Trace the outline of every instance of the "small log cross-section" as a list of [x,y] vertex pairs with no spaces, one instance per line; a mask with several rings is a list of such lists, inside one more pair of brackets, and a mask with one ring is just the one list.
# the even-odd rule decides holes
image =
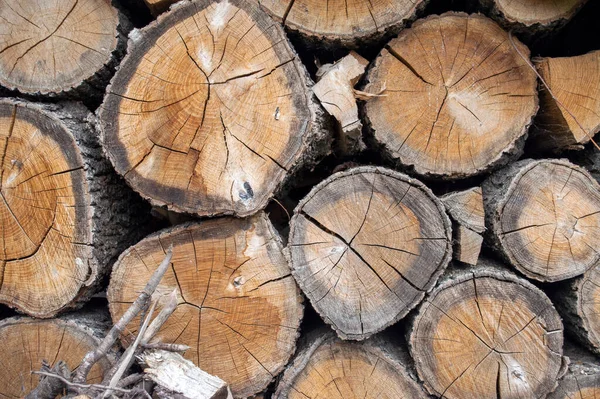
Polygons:
[[[78,366],[86,353],[98,346],[107,325],[94,319],[97,315],[71,315],[65,318],[46,320],[37,320],[25,317],[14,317],[0,321],[0,359],[2,360],[0,370],[0,398],[23,398],[33,389],[38,386],[39,376],[31,373],[35,371],[39,371],[44,360],[52,367],[59,361],[65,362],[70,371]],[[104,373],[108,371],[115,359],[113,352],[93,366],[88,376],[87,383],[100,383]]]
[[553,31],[557,31],[571,19],[581,8],[589,0],[562,0],[558,1],[532,0],[478,0],[488,13],[501,23],[507,29],[513,30],[526,38],[531,38],[537,36],[542,36]]
[[317,128],[317,116],[323,113],[308,88],[310,78],[288,42],[283,29],[252,1],[236,0],[199,0],[184,3],[159,17],[157,21],[131,35],[128,53],[110,85],[100,113],[103,130],[103,144],[118,173],[124,176],[131,186],[156,205],[165,205],[172,210],[203,215],[232,214],[245,217],[263,208],[291,168],[302,163],[308,155],[307,147],[322,149],[314,135],[324,133]]
[[131,239],[128,235],[136,225],[130,211],[144,210],[110,169],[110,165],[103,157],[97,138],[93,117],[84,106],[73,103],[58,105],[38,105],[18,100],[1,99],[0,107],[0,302],[36,317],[51,317],[63,309],[76,306],[89,298],[97,289],[110,263]]
[[596,399],[600,394],[600,366],[595,358],[587,353],[585,353],[577,348],[565,348],[565,354],[569,356],[570,361],[568,373],[559,381],[557,389],[546,398],[548,399]]
[[540,111],[536,119],[532,133],[531,141],[537,150],[557,152],[567,149],[574,149],[583,148],[600,129],[600,51],[595,51],[587,54],[575,57],[553,58],[543,58],[536,61],[538,71],[552,92],[552,94],[543,86],[540,93]]
[[339,339],[332,333],[317,330],[312,332],[279,382],[274,399],[397,399],[402,398],[425,399],[427,396],[406,368],[406,354],[399,352],[387,338],[377,336],[363,342],[346,342]]
[[425,7],[427,0],[378,0],[374,1],[354,0],[329,0],[325,2],[318,0],[259,0],[260,5],[272,14],[276,20],[281,21],[289,30],[300,33],[308,43],[321,46],[357,48],[360,44],[376,42],[386,36],[394,34],[401,30],[408,22],[415,19],[417,14]]
[[[167,295],[176,289],[179,302],[175,311],[156,335],[156,341],[183,344],[191,347],[184,355],[203,370],[228,382],[235,397],[246,397],[262,391],[285,366],[295,349],[299,326],[303,311],[300,292],[292,276],[279,238],[265,215],[260,213],[249,219],[222,218],[180,226],[154,234],[127,250],[119,259],[114,269],[107,295],[113,320],[117,321],[129,306],[162,259],[168,246],[173,245],[172,268],[166,273],[157,289],[157,296]],[[140,324],[138,318],[131,322],[123,339],[127,344],[136,333]]]
[[66,0],[56,1],[34,0],[0,0],[0,85],[26,94],[58,94],[75,89],[81,89],[81,96],[90,96],[90,89],[99,90],[98,86],[108,83],[110,72],[116,65],[125,50],[127,30],[131,27],[123,15],[111,6],[110,0]]
[[449,262],[451,255],[451,226],[442,204],[422,183],[397,172],[378,167],[359,167],[335,174],[318,185],[299,203],[291,222],[289,244],[293,274],[303,291],[319,314],[333,327],[342,339],[364,339],[401,319],[423,298],[426,291],[432,287]]
[[598,249],[600,245],[600,186],[587,171],[565,160],[523,160],[512,164],[489,177],[482,186],[490,242],[500,255],[522,273],[531,278],[541,281],[551,282],[568,279],[582,274],[600,260]]
[[565,323],[566,329],[584,345],[596,354],[600,354],[600,265],[595,265],[581,276],[564,282],[553,296],[554,301]]
[[441,199],[454,223],[453,234],[454,232],[454,247],[453,258],[464,263],[475,265],[477,264],[483,241],[482,233],[486,231],[482,191],[480,187],[475,187],[468,190],[448,194],[442,197]]
[[376,94],[385,88],[385,96],[374,98],[367,102],[365,107],[366,121],[371,130],[372,138],[386,155],[402,165],[413,167],[416,173],[437,178],[456,179],[479,174],[502,165],[521,155],[528,128],[537,110],[537,85],[535,73],[517,52],[512,42],[525,57],[529,57],[529,50],[514,38],[511,43],[507,33],[495,23],[483,16],[458,13],[447,13],[441,16],[432,16],[416,22],[411,28],[403,31],[382,50],[367,75],[367,84],[364,90]]
[[320,67],[316,74],[320,78],[313,88],[314,93],[328,113],[334,116],[339,123],[340,136],[339,138],[341,150],[345,153],[351,153],[365,148],[362,139],[362,123],[359,117],[354,87],[363,74],[369,61],[353,51],[349,54],[334,64],[326,64]]
[[557,379],[564,374],[567,362],[562,355],[563,331],[560,317],[545,294],[530,283],[505,270],[497,270],[482,263],[475,269],[455,271],[430,294],[419,310],[410,333],[410,348],[420,378],[429,392],[436,396],[452,399],[540,398],[553,391]]

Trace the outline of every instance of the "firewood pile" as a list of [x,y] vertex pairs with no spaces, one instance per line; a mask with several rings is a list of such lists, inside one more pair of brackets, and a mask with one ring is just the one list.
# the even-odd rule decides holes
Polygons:
[[478,399],[495,398],[593,398],[600,392],[600,147],[594,137],[600,127],[600,3],[590,0],[181,0],[0,0],[0,398],[171,398],[180,399],[271,398],[275,399],[418,398]]

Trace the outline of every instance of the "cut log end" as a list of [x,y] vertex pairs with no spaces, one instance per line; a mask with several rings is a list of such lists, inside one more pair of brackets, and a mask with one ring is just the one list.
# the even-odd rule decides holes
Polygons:
[[600,187],[587,171],[564,160],[527,160],[517,162],[491,176],[483,185],[486,212],[491,230],[490,237],[495,248],[517,269],[528,277],[541,281],[553,282],[574,277],[583,273],[598,261],[600,256],[596,249],[600,242]]
[[404,316],[423,298],[424,294],[435,282],[450,261],[451,243],[451,226],[442,204],[419,182],[399,173],[376,167],[359,167],[335,174],[314,188],[298,206],[291,222],[289,245],[293,272],[300,286],[315,308],[343,339],[363,339],[389,326]]
[[[40,377],[31,373],[35,371],[39,371],[44,360],[52,367],[59,361],[64,361],[71,370],[80,364],[81,360],[86,353],[96,348],[100,342],[98,336],[82,320],[70,319],[36,320],[23,317],[14,317],[0,322],[0,356],[2,363],[0,370],[0,396],[8,398],[23,398],[33,389],[37,387]],[[109,370],[114,360],[114,355],[110,353],[108,358],[101,359],[91,370],[88,376],[87,383],[100,383],[105,372]]]
[[[166,274],[157,289],[157,299],[176,290],[178,298],[177,308],[156,336],[157,341],[184,344],[191,348],[184,355],[205,371],[226,381],[236,397],[246,397],[262,391],[283,368],[294,351],[302,312],[300,293],[292,277],[278,237],[264,213],[246,220],[227,218],[180,226],[156,234],[142,241],[125,252],[116,264],[107,294],[113,319],[118,321],[164,256],[166,248],[173,244],[172,268]],[[128,343],[139,327],[139,318],[130,324],[124,341]]]
[[507,163],[521,154],[528,128],[538,108],[536,74],[517,52],[529,57],[529,50],[515,39],[509,41],[508,34],[492,21],[482,16],[457,13],[448,13],[441,16],[431,16],[414,24],[412,28],[403,31],[382,50],[368,74],[366,91],[379,92],[385,87],[385,97],[375,98],[366,103],[365,114],[375,142],[396,162],[411,167],[419,174],[438,178],[455,179],[479,174]]
[[408,0],[385,0],[373,2],[367,2],[359,0],[333,0],[326,3],[316,0],[261,0],[260,4],[278,20],[282,22],[288,29],[299,33],[310,42],[319,42],[322,46],[324,42],[330,46],[355,48],[362,43],[371,43],[380,39],[385,35],[397,32],[409,21],[414,20],[419,11],[425,7],[427,1],[421,0],[412,1]]
[[536,62],[537,69],[550,89],[551,93],[544,87],[541,92],[540,99],[540,112],[536,118],[531,139],[532,145],[536,150],[544,152],[558,152],[569,149],[583,148],[584,144],[588,143],[600,129],[600,51],[595,51],[581,56],[560,58],[544,58]]
[[61,93],[80,86],[93,77],[111,61],[120,43],[125,44],[119,29],[121,14],[106,0],[72,0],[57,2],[51,2],[40,0],[1,0],[0,5],[0,18],[4,21],[0,26],[0,84],[10,89],[29,94]]
[[425,399],[426,395],[419,386],[410,376],[402,360],[378,345],[381,341],[345,342],[338,339],[332,334],[320,332],[319,336],[307,342],[283,376],[274,395],[275,399],[314,399],[318,398],[341,399],[385,398],[402,398]]
[[234,0],[216,2],[202,0],[184,4],[159,17],[157,21],[136,33],[130,46],[129,52],[109,87],[100,113],[102,122],[104,146],[116,169],[133,188],[156,205],[164,205],[173,210],[207,216],[221,214],[250,215],[263,208],[290,170],[299,163],[317,128],[317,108],[307,87],[309,78],[281,28],[253,2]]
[[417,370],[427,389],[434,395],[452,399],[498,398],[503,397],[543,397],[554,389],[557,379],[564,374],[566,362],[562,355],[563,329],[560,318],[549,299],[533,285],[505,271],[495,271],[481,265],[472,271],[462,271],[446,281],[433,291],[420,309],[415,319],[410,336],[411,353],[416,362]]

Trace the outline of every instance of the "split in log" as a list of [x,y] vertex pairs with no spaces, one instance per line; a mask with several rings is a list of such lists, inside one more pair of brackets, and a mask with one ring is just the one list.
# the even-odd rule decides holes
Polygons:
[[483,196],[490,241],[493,247],[504,259],[527,277],[546,282],[553,282],[568,279],[582,274],[600,260],[600,253],[596,250],[600,245],[600,187],[587,171],[565,160],[523,160],[512,164],[489,177],[483,184]]
[[33,0],[0,0],[0,18],[3,22],[0,26],[0,84],[10,89],[29,94],[49,94],[54,95],[66,92],[77,94],[82,99],[91,95],[99,96],[125,51],[127,34],[131,27],[124,15],[111,5],[109,0],[77,0],[55,1]]
[[58,105],[39,105],[18,100],[2,99],[0,103],[0,150],[1,160],[0,219],[0,302],[36,317],[51,317],[63,309],[80,305],[95,292],[113,260],[130,242],[132,230],[137,227],[134,212],[144,212],[144,208],[111,170],[110,165],[102,156],[93,124],[95,119],[84,106],[73,103]]
[[340,47],[357,48],[365,44],[373,44],[384,38],[389,37],[397,33],[411,21],[415,19],[417,14],[426,6],[428,0],[380,0],[376,1],[350,0],[334,0],[325,2],[317,0],[259,0],[260,5],[292,32],[298,32],[310,44],[329,47]]
[[378,167],[359,167],[335,174],[315,187],[299,204],[292,219],[288,246],[291,255],[292,273],[318,313],[330,324],[342,339],[364,339],[401,319],[421,300],[447,266],[451,256],[451,226],[442,204],[422,183],[397,172]]
[[581,343],[596,354],[600,354],[600,265],[595,265],[581,276],[575,279],[570,280],[561,285],[552,296],[555,304],[565,323],[567,331]]
[[563,331],[560,317],[545,294],[530,283],[505,270],[493,268],[481,260],[476,269],[454,271],[427,297],[414,321],[410,335],[410,348],[419,376],[431,394],[450,399],[535,398],[544,397],[555,388],[557,379],[564,374],[567,361],[562,355]]
[[567,374],[559,381],[557,389],[546,398],[548,399],[594,399],[600,395],[600,366],[596,358],[577,347],[571,346],[565,346],[565,355],[568,355],[570,362]]
[[[143,240],[123,253],[115,266],[107,294],[113,320],[118,320],[128,307],[162,258],[169,245],[173,245],[172,269],[167,271],[156,292],[160,294],[169,294],[175,289],[180,300],[177,308],[155,337],[158,341],[185,344],[191,348],[184,355],[203,370],[228,382],[235,397],[246,397],[262,391],[284,367],[294,351],[303,310],[300,293],[291,275],[279,238],[265,215],[261,213],[249,219],[224,218],[205,221],[199,224],[187,224],[160,232]],[[128,342],[131,333],[135,336],[140,324],[138,317],[129,326],[123,341]]]
[[442,197],[441,199],[454,223],[454,245],[453,258],[461,262],[473,265],[477,264],[483,241],[482,233],[486,231],[482,191],[480,187],[476,187],[468,190],[448,194]]
[[529,50],[515,39],[509,40],[508,34],[492,21],[480,15],[470,15],[459,13],[447,13],[440,16],[432,16],[416,22],[412,28],[403,31],[384,48],[368,73],[365,92],[380,92],[384,87],[386,96],[371,99],[365,106],[365,117],[375,143],[387,157],[404,166],[412,167],[416,173],[429,177],[455,179],[479,174],[501,166],[521,155],[528,128],[538,108],[536,74],[513,47],[513,42],[521,54],[529,57]]
[[531,139],[532,147],[539,151],[547,151],[558,152],[569,149],[582,149],[600,129],[600,51],[596,51],[576,57],[554,58],[545,58],[535,61],[538,71],[552,92],[542,87],[540,95],[540,110],[532,130]]
[[316,75],[320,78],[313,88],[313,91],[327,112],[335,117],[339,124],[338,130],[340,130],[339,141],[341,151],[345,154],[349,154],[363,150],[365,146],[362,140],[362,123],[359,117],[354,87],[365,71],[369,61],[354,52],[349,54],[333,64],[326,64],[320,67]]
[[330,137],[319,128],[323,112],[308,88],[310,78],[288,42],[283,29],[253,2],[241,0],[183,2],[142,30],[132,33],[129,52],[112,81],[100,111],[104,147],[115,168],[133,188],[153,203],[180,212],[194,213],[205,216],[221,214],[250,215],[263,208],[289,172],[310,161],[317,151],[328,151],[322,141]]
[[[80,315],[74,314],[56,319],[46,320],[36,320],[25,317],[14,317],[0,321],[0,358],[2,362],[0,369],[0,397],[7,398],[23,398],[38,385],[39,377],[31,372],[39,370],[44,360],[52,367],[59,361],[65,361],[67,366],[73,368],[78,365],[85,354],[96,347],[108,326],[108,321],[99,320],[103,314],[96,312],[95,314],[85,313]],[[102,379],[103,374],[108,371],[115,359],[114,353],[110,353],[106,357],[96,364],[88,375],[87,383],[99,383]]]
[[146,350],[141,356],[141,361],[145,366],[144,372],[159,386],[155,388],[155,394],[158,387],[158,399],[227,399],[232,397],[229,389],[226,383],[222,380],[205,372],[196,366],[190,361],[178,354],[161,350]]
[[546,35],[557,31],[569,21],[583,6],[588,0],[563,0],[559,1],[521,0],[479,0],[489,15],[501,23],[506,29],[515,31],[523,37],[529,39]]
[[402,353],[386,338],[377,336],[363,342],[347,342],[339,340],[334,334],[316,330],[305,342],[279,382],[274,399],[311,399],[315,398],[342,399],[393,399],[400,398],[423,399],[427,397],[406,366],[407,354]]

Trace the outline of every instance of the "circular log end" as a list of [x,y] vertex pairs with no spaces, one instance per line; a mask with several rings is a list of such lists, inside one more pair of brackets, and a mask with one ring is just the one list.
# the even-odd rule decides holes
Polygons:
[[569,20],[583,5],[588,0],[567,0],[553,1],[527,0],[494,0],[497,9],[507,21],[521,24],[527,26],[539,25],[543,26],[551,24],[562,19]]
[[552,282],[566,279],[582,274],[598,261],[600,256],[596,249],[600,241],[600,187],[587,171],[564,160],[542,160],[530,162],[521,168],[512,179],[497,207],[493,218],[494,222],[493,233],[497,238],[505,255],[516,268],[527,276],[536,280]]
[[289,243],[293,273],[305,294],[322,317],[345,339],[363,339],[387,327],[406,315],[423,297],[425,292],[432,286],[448,264],[451,253],[451,231],[450,222],[440,201],[421,183],[402,174],[378,167],[360,167],[335,174],[314,188],[296,209],[291,224]]
[[511,397],[543,397],[554,389],[557,380],[564,373],[565,363],[562,355],[563,331],[561,320],[548,298],[533,285],[506,272],[491,271],[483,269],[474,269],[444,283],[433,291],[421,307],[414,323],[410,338],[410,347],[420,377],[429,391],[436,396],[465,399]]
[[475,175],[499,166],[521,153],[528,128],[538,107],[536,74],[519,54],[529,58],[529,50],[515,38],[509,39],[508,34],[492,21],[480,15],[470,15],[459,13],[448,13],[441,16],[431,16],[414,24],[412,28],[403,31],[383,49],[368,74],[368,83],[364,91],[386,94],[370,100],[366,105],[366,117],[376,140],[393,159],[403,165],[414,167],[417,173],[434,177],[453,179]]
[[119,34],[118,30],[119,16],[117,11],[108,0],[72,0],[56,2],[37,0],[0,0],[0,38],[0,84],[10,89],[30,94],[39,94],[58,93],[80,86],[83,82],[96,74],[104,65],[108,63],[117,47]]
[[[158,341],[188,345],[190,349],[184,355],[205,371],[226,381],[236,397],[246,397],[262,391],[283,368],[294,351],[299,326],[303,311],[300,293],[291,274],[280,242],[266,216],[261,213],[248,220],[226,218],[185,225],[160,232],[143,240],[123,253],[115,265],[107,295],[113,320],[118,320],[135,299],[163,258],[168,247],[173,244],[172,268],[165,274],[155,294],[161,308],[162,299],[175,290],[178,298],[178,307],[156,336]],[[129,325],[124,341],[129,343],[140,325],[138,318]]]
[[[86,353],[94,349],[100,344],[100,340],[87,327],[74,321],[58,319],[46,320],[37,320],[21,317],[14,317],[0,322],[0,356],[2,363],[0,370],[0,396],[10,398],[22,398],[38,385],[40,376],[32,374],[32,371],[39,371],[44,360],[52,367],[59,361],[64,361],[71,371],[78,366]],[[107,358],[103,358],[92,367],[88,375],[87,384],[100,383],[104,373],[110,369],[112,363]]]
[[0,302],[37,317],[50,317],[68,305],[75,298],[87,279],[91,270],[95,270],[97,265],[93,259],[90,202],[82,155],[69,128],[53,115],[32,104],[4,98],[0,103],[0,182],[0,217],[1,221],[0,238]]
[[104,146],[116,169],[134,189],[157,205],[164,205],[174,210],[207,216],[221,214],[249,215],[264,207],[275,190],[303,153],[305,140],[314,126],[313,102],[308,92],[305,71],[288,42],[283,29],[254,3],[240,0],[207,1],[203,0],[177,7],[134,35],[129,47],[129,52],[108,89],[101,111]]

